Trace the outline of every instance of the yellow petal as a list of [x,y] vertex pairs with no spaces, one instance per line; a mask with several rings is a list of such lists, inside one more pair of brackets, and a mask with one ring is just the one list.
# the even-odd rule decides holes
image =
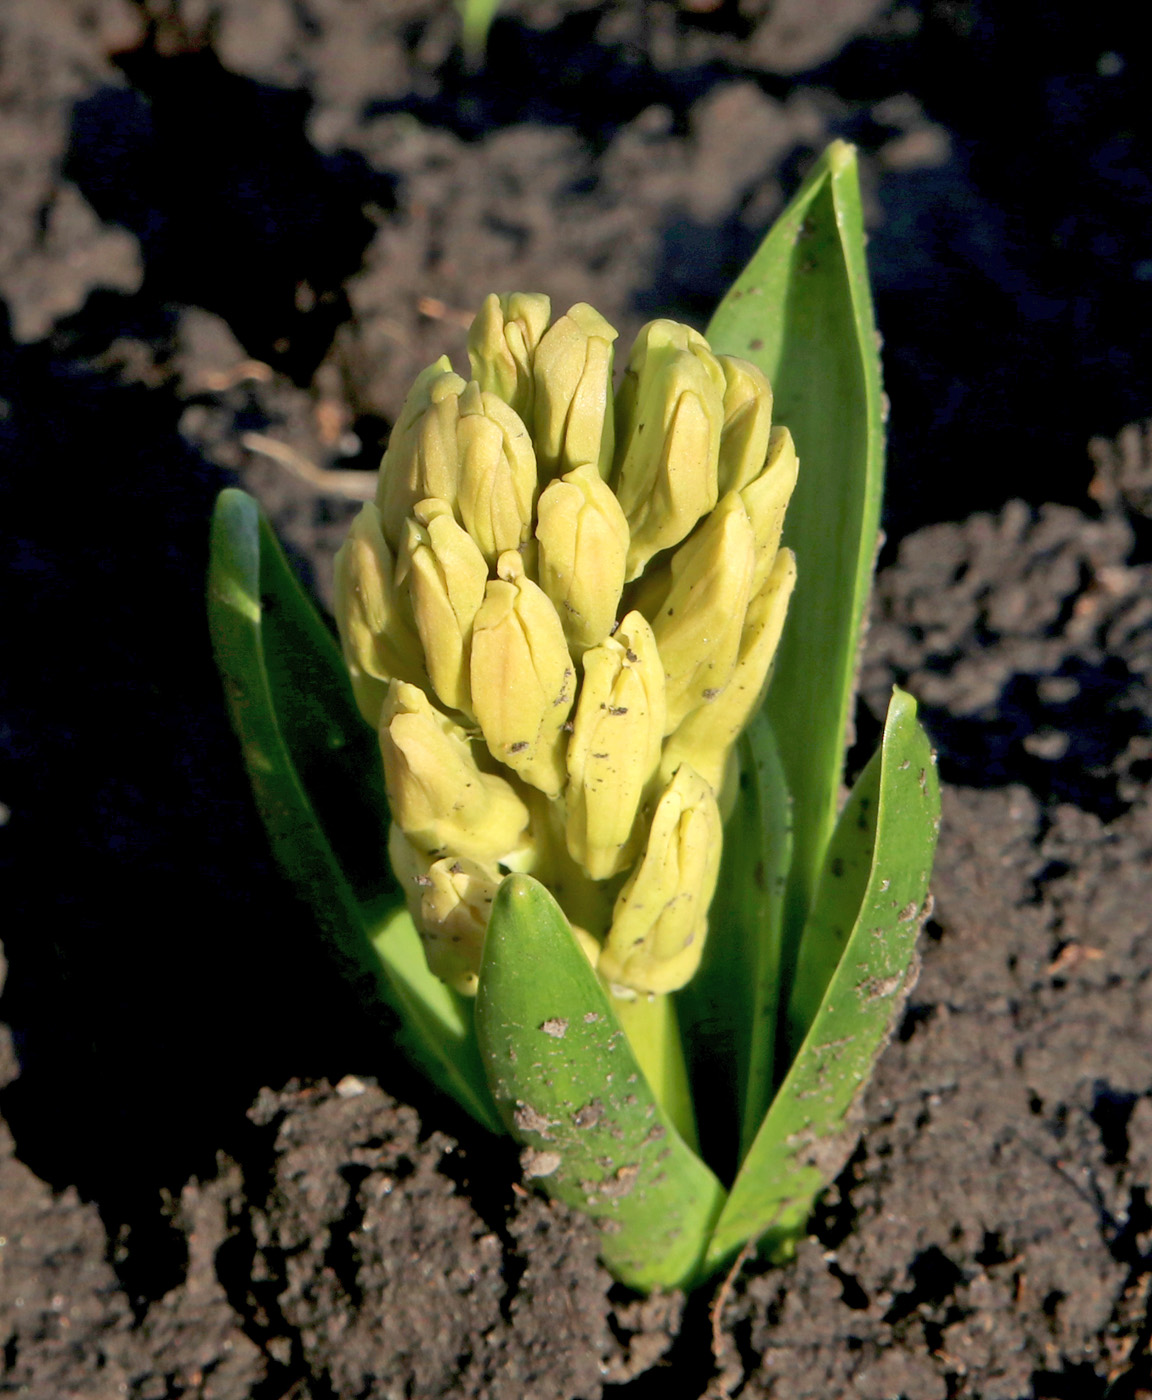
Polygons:
[[377,497],[384,535],[393,551],[399,547],[405,521],[417,501],[431,497],[456,501],[458,470],[457,424],[460,398],[466,382],[453,372],[445,356],[418,376],[392,432],[380,469]]
[[738,357],[719,355],[718,359],[725,377],[725,390],[723,400],[724,421],[719,450],[719,491],[740,490],[762,471],[767,455],[772,416],[773,396],[769,381],[758,367]]
[[540,587],[527,578],[520,555],[510,550],[499,557],[497,579],[488,582],[484,602],[476,617],[472,638],[471,685],[473,708],[492,756],[515,771],[522,779],[550,796],[557,796],[564,785],[564,725],[574,700],[575,672],[556,610]]
[[435,861],[416,848],[393,821],[390,825],[388,845],[389,861],[404,894],[408,909],[422,941],[426,961],[432,973],[464,995],[475,995],[479,966],[492,900],[504,876],[497,867],[461,857],[443,857]]
[[334,561],[336,621],[357,704],[366,720],[376,727],[389,680],[399,678],[419,685],[425,677],[420,639],[396,589],[392,554],[383,536],[377,507],[369,502],[358,514]]
[[472,381],[461,396],[458,435],[460,465],[456,506],[464,527],[476,542],[489,566],[506,550],[515,550],[530,539],[537,480],[535,455],[527,429],[518,415],[493,393],[484,392]]
[[793,552],[786,549],[779,551],[770,575],[748,607],[736,665],[728,682],[715,698],[689,713],[665,743],[660,772],[667,778],[686,761],[719,793],[723,790],[726,766],[733,744],[763,701],[795,581],[796,569]]
[[652,625],[667,677],[667,732],[672,732],[692,710],[714,698],[726,686],[736,663],[750,595],[755,556],[752,526],[738,493],[729,493],[696,533],[678,549],[671,562],[672,586]]
[[422,689],[393,681],[382,711],[379,735],[389,804],[393,818],[413,846],[431,856],[460,855],[495,863],[521,848],[527,839],[528,809],[508,781],[479,770],[465,732],[432,705]]
[[493,867],[460,857],[439,859],[430,865],[422,892],[417,923],[429,968],[435,975],[464,995],[475,995],[484,941],[492,905],[503,876]]
[[665,721],[664,671],[650,625],[634,611],[625,617],[615,635],[584,654],[583,677],[567,758],[568,773],[566,842],[570,853],[597,880],[608,878],[626,867],[637,855],[637,816],[659,764]]
[[478,546],[454,518],[449,502],[430,498],[416,504],[413,517],[408,520],[397,568],[397,587],[407,588],[431,683],[441,704],[470,714],[469,661],[473,622],[484,597],[488,569]]
[[541,480],[546,480],[585,464],[594,464],[602,477],[609,475],[614,443],[614,418],[612,398],[613,343],[619,333],[590,305],[579,302],[554,324],[541,339],[534,360],[535,403],[532,424]]
[[718,875],[722,835],[719,810],[712,787],[686,764],[680,767],[655,809],[643,859],[617,897],[612,926],[600,956],[599,971],[607,983],[643,993],[666,993],[684,986],[699,965],[707,929],[707,913]]
[[724,373],[702,337],[688,328],[669,321],[654,321],[644,328],[637,339],[617,402],[617,466],[612,483],[628,521],[630,536],[627,578],[637,578],[653,555],[680,543],[717,501],[719,450],[723,420]]
[[472,323],[468,337],[468,352],[472,377],[482,390],[496,395],[527,423],[532,422],[534,394],[533,368],[537,347],[549,323],[551,307],[547,295],[535,293],[513,293],[501,296],[489,294]]
[[578,656],[607,637],[615,624],[623,586],[629,537],[627,522],[615,496],[593,465],[580,466],[546,487],[539,500],[535,535],[539,543],[539,576],[541,584],[556,609],[573,653]]
[[740,491],[752,525],[755,538],[756,562],[752,592],[758,592],[771,571],[776,558],[787,508],[797,480],[798,464],[792,437],[787,429],[779,427],[771,431],[765,465],[759,475]]

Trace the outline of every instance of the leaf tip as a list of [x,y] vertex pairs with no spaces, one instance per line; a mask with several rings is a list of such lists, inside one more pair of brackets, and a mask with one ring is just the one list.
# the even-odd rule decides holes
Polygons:
[[255,504],[253,498],[245,491],[237,487],[225,487],[218,493],[214,506],[214,515],[222,515],[249,508]]
[[518,905],[522,905],[532,898],[534,889],[538,887],[538,883],[531,877],[522,873],[513,873],[504,880],[501,887],[505,900]]
[[831,173],[835,176],[854,170],[857,163],[857,149],[855,145],[842,139],[835,139],[827,149],[826,156]]
[[891,708],[894,715],[900,718],[914,719],[918,712],[918,704],[914,696],[909,692],[902,689],[897,685],[892,686]]

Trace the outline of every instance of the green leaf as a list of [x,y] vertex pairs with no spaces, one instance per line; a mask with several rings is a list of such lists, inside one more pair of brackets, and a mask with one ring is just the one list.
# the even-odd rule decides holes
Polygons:
[[[874,857],[884,752],[882,745],[872,756],[856,782],[841,813],[829,847],[809,919],[803,933],[787,1006],[787,1044],[793,1051],[800,1046],[820,1006],[829,981],[839,963],[863,903]],[[912,850],[917,846],[917,831],[900,832],[899,827],[912,825],[914,812],[890,813],[894,825],[889,834],[894,842],[902,835],[910,838]]]
[[831,144],[716,311],[706,335],[715,349],[749,358],[767,373],[774,389],[774,418],[792,431],[800,463],[799,481],[787,515],[784,540],[797,554],[798,580],[765,708],[777,737],[794,806],[794,854],[789,882],[784,975],[787,979],[835,820],[854,697],[856,664],[877,546],[883,471],[883,405],[877,337],[867,275],[855,150],[843,142]]
[[[833,967],[806,1035],[744,1162],[710,1243],[707,1259],[711,1270],[720,1267],[745,1241],[760,1237],[771,1254],[785,1252],[803,1229],[815,1198],[849,1156],[858,1132],[853,1112],[917,975],[915,943],[926,908],[927,888],[939,823],[939,789],[933,756],[910,696],[894,690],[878,762],[860,779],[866,790],[845,808],[801,953],[801,966],[807,963],[808,934],[812,935],[812,957],[832,955]],[[853,845],[867,842],[866,879],[859,881],[860,862]],[[810,998],[820,977],[810,970],[799,1000]],[[831,862],[849,855],[853,871],[837,875]],[[862,882],[862,896],[848,925],[843,917]],[[874,827],[865,801],[870,791],[876,794]]]
[[485,943],[476,1008],[476,1030],[493,1095],[510,1132],[525,1146],[524,1168],[554,1196],[592,1218],[601,1233],[603,1259],[618,1279],[638,1289],[682,1287],[694,1279],[713,1223],[724,1200],[723,1187],[701,1160],[687,1147],[656,1100],[617,1021],[605,991],[552,896],[532,877],[516,874],[503,881],[494,904]]
[[238,490],[225,490],[218,499],[212,522],[208,590],[209,621],[216,661],[253,790],[277,860],[332,945],[342,969],[370,1007],[384,1001],[398,1014],[406,1048],[433,1080],[490,1129],[499,1131],[469,1025],[471,1010],[427,971],[415,932],[385,860],[388,817],[377,741],[356,710],[339,648],[310,600],[297,582],[255,500]]
[[708,1163],[725,1179],[731,1180],[762,1120],[772,1094],[779,995],[783,900],[791,853],[791,807],[776,741],[765,716],[759,715],[738,741],[739,783],[733,808],[725,824],[721,873],[709,917],[709,932],[700,969],[677,997],[694,1084],[701,1143]]

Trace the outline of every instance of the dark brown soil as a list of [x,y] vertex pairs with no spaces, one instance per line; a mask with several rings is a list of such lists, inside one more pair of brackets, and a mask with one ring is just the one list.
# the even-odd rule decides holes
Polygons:
[[[447,4],[265,0],[20,0],[0,12],[0,289],[10,317],[0,348],[3,515],[22,626],[0,680],[7,972],[0,1061],[0,1395],[238,1400],[770,1396],[774,1400],[1131,1400],[1152,1390],[1148,1296],[1152,1274],[1152,436],[1125,423],[1151,415],[1152,266],[1142,239],[1152,201],[1140,57],[1127,21],[1069,6],[737,0],[508,0],[484,71],[465,70]],[[385,1030],[351,1001],[273,869],[249,801],[209,658],[201,599],[207,515],[218,487],[237,480],[259,495],[320,595],[352,501],[299,475],[371,467],[412,373],[443,350],[459,356],[467,317],[490,287],[532,287],[597,304],[627,335],[654,313],[700,321],[829,136],[860,142],[893,420],[888,552],[877,590],[858,727],[863,754],[894,679],[919,696],[946,778],[945,819],[921,979],[867,1097],[863,1139],[787,1267],[752,1264],[719,1296],[631,1298],[596,1264],[593,1232],[520,1185],[514,1146],[481,1135],[399,1062]]]

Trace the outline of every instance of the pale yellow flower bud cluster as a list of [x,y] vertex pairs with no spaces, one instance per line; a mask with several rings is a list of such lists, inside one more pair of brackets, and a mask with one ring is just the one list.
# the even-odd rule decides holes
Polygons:
[[771,387],[751,363],[714,353],[689,327],[658,319],[641,330],[616,395],[612,386],[614,328],[582,303],[554,321],[545,295],[487,298],[470,331],[468,382],[443,358],[418,377],[391,435],[375,503],[364,506],[336,560],[337,621],[357,703],[378,732],[393,823],[388,848],[434,973],[462,992],[474,992],[489,911],[501,880],[512,870],[531,872],[554,891],[589,957],[618,994],[668,992],[684,985],[700,962],[721,850],[720,797],[733,744],[762,701],[795,577],[792,553],[778,544],[798,465],[788,430],[771,426]]

